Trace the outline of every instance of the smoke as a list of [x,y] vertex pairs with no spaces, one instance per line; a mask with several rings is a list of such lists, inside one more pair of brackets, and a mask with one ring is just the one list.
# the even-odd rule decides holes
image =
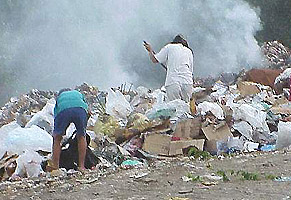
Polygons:
[[[162,46],[171,41],[176,34],[181,33],[185,35],[195,55],[194,76],[203,76],[214,75],[223,71],[236,71],[243,67],[251,67],[260,66],[261,58],[259,47],[254,37],[255,33],[260,29],[260,20],[256,12],[243,0],[161,0],[157,1],[153,0],[142,1],[138,0],[109,0],[105,1],[87,0],[80,1],[72,0],[33,0],[31,1],[16,1],[5,6],[10,9],[4,12],[19,13],[17,20],[14,18],[2,17],[0,26],[3,30],[0,40],[0,52],[2,60],[7,69],[13,69],[16,76],[15,81],[17,91],[24,91],[32,88],[57,90],[66,87],[72,87],[85,82],[95,85],[101,89],[118,86],[122,83],[133,83],[137,86],[142,85],[149,87],[159,87],[163,85],[165,77],[165,71],[158,65],[152,65],[142,44],[143,40],[149,42],[157,52]],[[15,6],[18,2],[22,6]],[[12,96],[16,91],[11,91]]]

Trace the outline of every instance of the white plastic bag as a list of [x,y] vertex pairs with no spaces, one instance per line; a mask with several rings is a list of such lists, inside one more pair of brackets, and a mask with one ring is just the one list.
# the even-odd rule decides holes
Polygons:
[[4,141],[8,134],[8,133],[17,128],[20,128],[20,125],[15,121],[14,121],[10,123],[1,127],[0,130],[0,159],[1,159],[7,150],[7,146],[5,142]]
[[245,137],[249,140],[252,141],[253,139],[253,129],[250,124],[244,121],[239,121],[241,122],[235,122],[232,127],[233,128],[238,131]]
[[15,129],[20,127],[19,123],[18,125],[16,121],[13,121],[6,125],[3,125],[0,129],[0,142],[7,133]]
[[[25,151],[28,150],[35,150],[33,151],[41,150],[45,151],[50,152],[52,151],[52,147],[53,139],[51,135],[44,130],[38,127],[39,126],[32,125],[32,127],[28,128],[22,128],[20,127],[13,130],[7,133],[4,137],[2,141],[6,149],[5,150],[12,154],[16,153],[20,155],[21,154]],[[2,147],[2,145],[0,145],[0,150]]]
[[243,149],[243,141],[238,137],[228,137],[227,143],[227,147],[230,149],[239,150],[237,151],[242,151]]
[[152,92],[154,93],[151,94],[151,98],[157,99],[156,100],[154,105],[156,104],[160,104],[164,103],[166,98],[166,93],[164,89],[164,91],[160,89],[158,89]]
[[281,149],[285,147],[287,147],[291,145],[291,122],[285,122],[279,121],[278,128],[278,138],[276,142],[276,149]]
[[43,109],[34,115],[31,119],[26,125],[26,126],[24,127],[29,128],[33,125],[36,125],[40,127],[45,129],[47,132],[52,133],[54,124],[54,107],[56,102],[55,99],[50,99],[47,103],[43,108]]
[[244,149],[243,150],[247,152],[252,152],[258,150],[259,144],[260,143],[249,142],[245,142],[244,145]]
[[133,110],[130,104],[119,90],[118,90],[114,92],[111,88],[108,93],[106,105],[106,113],[114,117],[118,120],[120,120],[124,122],[125,124],[127,121],[127,117]]
[[216,82],[213,87],[212,90],[215,92],[213,92],[209,95],[213,98],[211,99],[219,100],[225,95],[228,90],[227,86],[226,86],[223,84],[219,82]]
[[[22,177],[29,177],[27,178],[34,177],[38,177],[42,171],[43,171],[41,167],[41,163],[43,159],[39,154],[34,151],[27,150],[29,151],[25,151],[25,153],[19,156],[20,157],[16,160],[17,166],[15,171],[14,174],[19,176]],[[14,176],[13,174],[12,176]]]
[[224,114],[222,109],[217,103],[213,103],[205,101],[197,105],[197,111],[201,113],[201,115],[205,115],[209,110],[217,119],[224,119]]
[[137,95],[135,95],[130,103],[131,106],[134,107],[138,105],[143,102],[144,99],[150,98],[151,93],[150,95],[149,91],[150,90],[142,86],[140,86],[136,89]]
[[252,127],[259,131],[263,133],[269,134],[270,131],[266,122],[266,112],[260,110],[255,108],[250,105],[246,104],[240,104],[242,105],[236,104],[235,106],[235,104],[231,107],[233,111],[233,119],[236,120],[240,120],[248,122]]

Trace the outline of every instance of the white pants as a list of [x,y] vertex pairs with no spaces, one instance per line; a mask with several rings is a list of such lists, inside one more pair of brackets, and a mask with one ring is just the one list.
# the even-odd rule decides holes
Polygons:
[[180,99],[185,101],[186,103],[190,102],[190,99],[192,95],[193,89],[193,85],[191,84],[172,84],[168,86],[166,86],[167,101],[171,101],[176,99]]

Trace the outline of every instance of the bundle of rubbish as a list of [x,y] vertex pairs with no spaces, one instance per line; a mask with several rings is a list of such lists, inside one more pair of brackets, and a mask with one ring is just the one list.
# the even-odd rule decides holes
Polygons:
[[273,41],[269,42],[265,42],[262,46],[262,51],[266,58],[269,63],[269,67],[271,68],[278,69],[283,69],[290,68],[291,66],[291,53],[289,49],[279,42],[277,41]]
[[[253,76],[252,80],[245,80],[241,74],[222,74],[210,84],[201,79],[196,82],[190,103],[186,103],[182,100],[166,101],[164,88],[153,90],[141,86],[135,89],[130,86],[123,85],[117,88],[112,88],[107,91],[99,91],[97,87],[91,86],[85,83],[75,88],[85,95],[91,112],[87,128],[87,138],[88,144],[85,164],[86,168],[91,169],[143,167],[147,165],[147,160],[163,156],[171,156],[188,155],[190,151],[206,151],[214,155],[225,153],[274,150],[288,147],[291,143],[291,104],[283,94],[276,94],[273,88],[262,83],[259,76]],[[47,174],[46,167],[50,164],[52,147],[53,113],[56,92],[47,92],[32,90],[31,92],[18,98],[12,98],[1,110],[0,145],[0,176],[2,180],[18,177],[33,177]],[[66,131],[63,143],[60,165],[65,170],[77,169],[77,147],[74,135],[75,128],[72,123]],[[270,80],[269,76],[264,78]],[[25,119],[20,120],[20,116]]]

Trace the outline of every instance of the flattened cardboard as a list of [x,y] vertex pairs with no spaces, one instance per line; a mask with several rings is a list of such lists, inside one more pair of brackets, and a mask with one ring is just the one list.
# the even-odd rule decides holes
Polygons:
[[238,90],[240,91],[241,96],[245,96],[252,95],[256,94],[260,92],[260,90],[255,83],[249,82],[240,82],[236,85],[238,86]]
[[225,124],[217,129],[212,125],[202,128],[202,130],[205,136],[208,140],[221,140],[225,138],[228,138],[229,136],[233,137],[233,136],[227,124]]

